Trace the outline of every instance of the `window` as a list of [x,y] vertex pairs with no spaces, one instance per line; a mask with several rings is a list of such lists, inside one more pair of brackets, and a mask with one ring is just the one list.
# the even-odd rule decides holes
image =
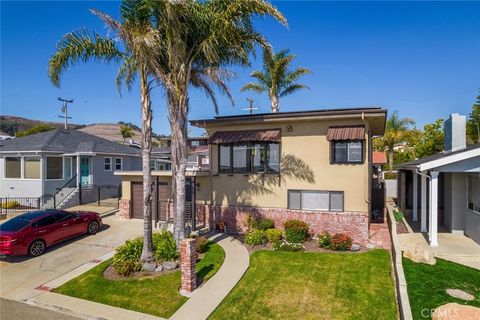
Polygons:
[[363,141],[359,140],[352,140],[350,141],[332,141],[332,163],[363,163]]
[[67,212],[62,211],[54,214],[54,216],[57,222],[62,222],[70,219],[74,217],[74,214]]
[[71,178],[72,176],[72,157],[66,157],[64,158],[65,164],[64,163],[65,172],[65,178]]
[[123,162],[122,158],[115,158],[115,170],[122,170],[123,166]]
[[219,172],[230,173],[265,173],[263,172],[278,173],[280,170],[280,147],[278,143],[250,142],[251,143],[231,144],[223,144],[219,145]]
[[24,179],[40,179],[41,166],[40,165],[40,158],[36,157],[34,158],[24,158]]
[[61,157],[47,156],[47,179],[63,179],[63,158]]
[[49,215],[49,216],[43,218],[36,222],[32,224],[32,227],[44,227],[55,223],[56,221],[53,215]]
[[5,160],[5,177],[7,178],[16,179],[20,179],[21,177],[21,158],[19,157],[6,157]]
[[478,213],[480,213],[480,178],[477,174],[477,176],[473,175],[468,175],[467,188],[467,198],[468,200],[467,205],[468,209],[472,210]]
[[291,209],[312,210],[327,211],[343,211],[344,196],[344,192],[330,191],[302,190],[288,190],[288,208]]
[[112,169],[112,158],[108,157],[105,157],[104,160],[104,170],[107,171],[111,171]]

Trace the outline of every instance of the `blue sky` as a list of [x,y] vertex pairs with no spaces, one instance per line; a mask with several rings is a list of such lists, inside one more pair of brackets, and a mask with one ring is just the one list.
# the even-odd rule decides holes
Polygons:
[[[276,1],[275,5],[284,13],[289,22],[289,29],[285,29],[271,19],[257,20],[256,25],[278,50],[289,47],[297,56],[294,66],[307,66],[315,73],[301,80],[312,89],[297,93],[281,101],[281,111],[360,106],[380,106],[399,111],[401,115],[414,118],[419,126],[447,116],[452,112],[468,114],[480,88],[480,2],[366,2]],[[106,30],[99,20],[88,12],[88,8],[96,8],[118,17],[118,2],[110,1],[99,2],[61,1],[45,2],[1,1],[1,56],[0,113],[56,122],[61,111],[57,96],[76,99],[70,112],[76,124],[129,121],[140,125],[140,112],[139,95],[136,88],[119,96],[114,80],[118,66],[93,63],[79,64],[69,69],[64,75],[61,89],[52,86],[47,76],[47,61],[55,51],[55,43],[65,33],[83,27],[105,34]],[[241,109],[247,105],[245,98],[253,97],[261,112],[269,112],[269,102],[266,96],[239,92],[240,88],[249,81],[249,72],[262,66],[260,52],[250,68],[233,68],[239,76],[229,84],[237,102],[233,108],[225,98],[218,99],[221,103],[220,115],[245,114]],[[159,133],[169,133],[164,93],[158,89],[153,96],[154,130]],[[203,93],[192,90],[190,119],[207,118],[214,116],[213,108]],[[202,132],[194,129],[193,134]]]

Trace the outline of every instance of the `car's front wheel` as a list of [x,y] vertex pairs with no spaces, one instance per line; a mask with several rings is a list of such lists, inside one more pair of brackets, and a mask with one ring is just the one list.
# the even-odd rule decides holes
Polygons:
[[88,225],[87,232],[90,234],[96,234],[98,232],[99,228],[99,223],[96,221],[91,221]]
[[45,242],[42,240],[34,240],[30,245],[29,250],[29,254],[34,257],[39,256],[45,252],[46,246]]

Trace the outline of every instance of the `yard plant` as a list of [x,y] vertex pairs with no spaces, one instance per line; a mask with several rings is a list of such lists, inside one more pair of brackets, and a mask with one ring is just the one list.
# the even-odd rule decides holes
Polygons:
[[298,243],[305,242],[308,237],[309,233],[308,225],[306,222],[298,220],[289,220],[285,222],[285,239],[289,242]]
[[245,235],[245,243],[249,245],[259,245],[264,244],[268,242],[268,237],[266,232],[262,230],[252,230],[247,232]]
[[273,229],[268,229],[267,228],[266,233],[268,240],[268,242],[274,243],[282,239],[282,232],[281,230],[272,228]]

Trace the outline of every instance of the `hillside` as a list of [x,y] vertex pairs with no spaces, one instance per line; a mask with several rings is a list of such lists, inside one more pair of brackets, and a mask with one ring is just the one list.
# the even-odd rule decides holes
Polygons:
[[[93,135],[112,141],[123,143],[123,138],[120,132],[121,124],[109,123],[104,124],[100,123],[101,124],[93,124],[85,126],[78,130],[92,135]],[[138,142],[141,141],[141,132],[137,130],[134,130],[134,135],[133,140]]]
[[[61,122],[53,122],[38,120],[29,119],[21,117],[16,116],[0,115],[0,131],[13,136],[18,132],[21,132],[29,129],[37,125],[46,124],[54,127],[60,129],[64,129],[64,124]],[[73,124],[69,124],[69,128],[76,129],[83,127],[83,125]]]

